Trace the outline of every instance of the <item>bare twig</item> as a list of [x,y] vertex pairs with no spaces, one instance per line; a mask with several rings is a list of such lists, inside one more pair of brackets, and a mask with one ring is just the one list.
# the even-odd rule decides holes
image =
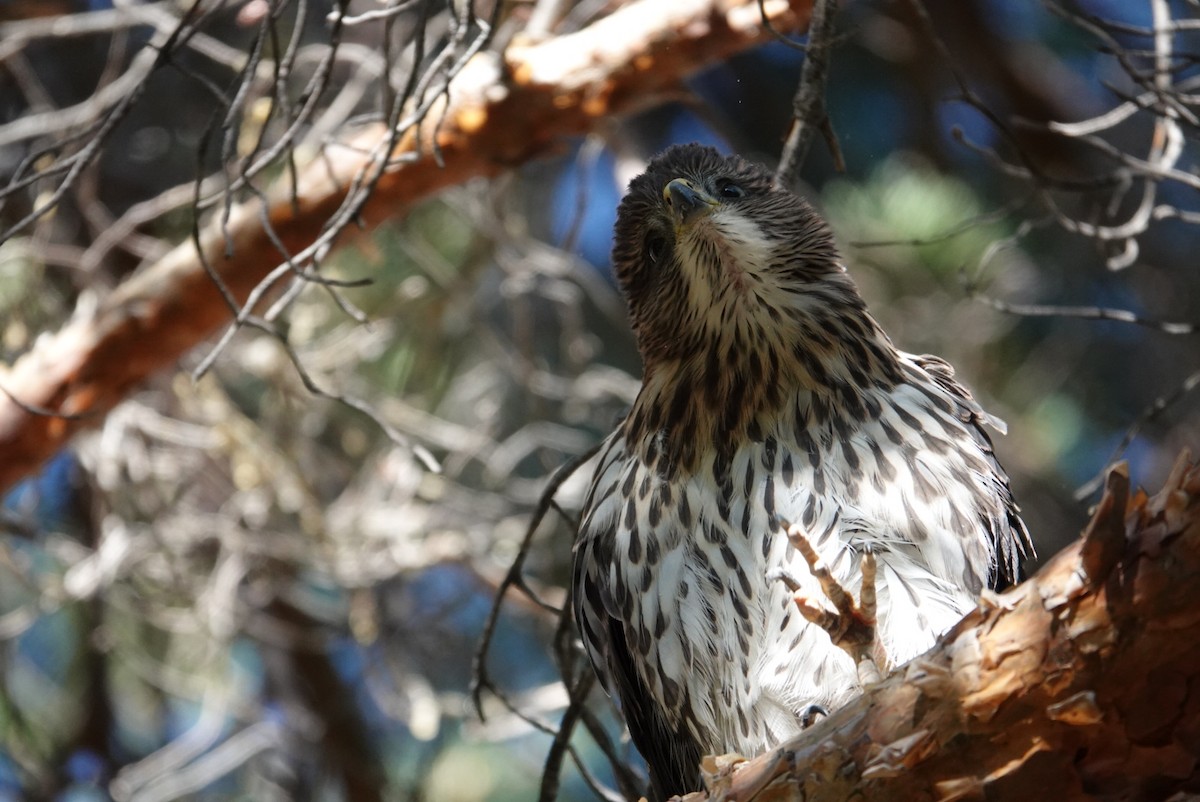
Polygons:
[[1137,418],[1129,427],[1116,447],[1111,453],[1102,471],[1093,479],[1076,489],[1074,496],[1077,501],[1081,501],[1093,495],[1103,484],[1105,475],[1118,461],[1143,428],[1200,387],[1200,371],[1196,371],[1188,376],[1172,391],[1155,399]]
[[971,297],[999,311],[1020,316],[1033,317],[1058,317],[1091,320],[1103,320],[1127,323],[1173,335],[1193,334],[1199,329],[1196,324],[1182,322],[1162,321],[1146,318],[1127,310],[1097,307],[1027,304],[1012,303],[975,292],[973,288],[968,288]]
[[[512,588],[520,590],[541,606],[545,606],[541,599],[527,587],[523,573],[525,562],[531,550],[535,534],[545,516],[553,506],[554,497],[563,483],[598,452],[601,444],[596,445],[559,467],[551,476],[534,511],[515,558],[506,575],[499,585],[472,663],[471,696],[477,713],[481,719],[485,717],[482,702],[482,694],[485,689],[496,690],[487,672],[487,657],[505,597]],[[559,614],[560,610],[548,608],[551,613]]]
[[824,133],[837,162],[841,162],[840,150],[828,118],[824,101],[837,12],[837,0],[814,0],[801,78],[793,101],[793,116],[792,125],[785,143],[775,175],[776,182],[784,186],[793,186],[806,157],[815,131],[820,130]]

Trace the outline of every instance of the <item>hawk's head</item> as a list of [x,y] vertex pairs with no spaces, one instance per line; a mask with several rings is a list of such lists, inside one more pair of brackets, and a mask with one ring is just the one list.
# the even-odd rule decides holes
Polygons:
[[806,308],[845,303],[861,309],[861,302],[841,267],[828,226],[802,198],[774,184],[770,171],[737,157],[725,157],[712,148],[692,144],[672,147],[653,160],[642,175],[633,180],[618,210],[613,256],[617,276],[629,303],[632,322],[648,371],[660,360],[693,356],[713,348],[737,344],[730,340],[790,339],[780,327],[795,324]]

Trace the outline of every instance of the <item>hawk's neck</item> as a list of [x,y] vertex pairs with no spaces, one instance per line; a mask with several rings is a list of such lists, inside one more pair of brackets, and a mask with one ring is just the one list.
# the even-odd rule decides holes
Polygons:
[[696,471],[708,453],[733,453],[745,443],[761,441],[785,415],[799,426],[822,426],[836,421],[857,422],[879,413],[874,397],[902,381],[899,355],[856,295],[853,304],[824,305],[818,315],[806,310],[772,318],[763,324],[727,328],[698,339],[704,344],[694,352],[646,361],[642,388],[624,424],[626,443],[664,476]]

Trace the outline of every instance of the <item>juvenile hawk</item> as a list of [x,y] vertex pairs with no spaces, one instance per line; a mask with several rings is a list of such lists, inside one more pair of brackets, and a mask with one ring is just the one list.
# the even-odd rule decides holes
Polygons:
[[860,594],[863,554],[873,553],[877,569],[877,640],[889,668],[922,652],[974,605],[982,588],[1011,580],[1031,544],[983,424],[1001,425],[980,408],[943,360],[899,352],[873,319],[839,258],[828,226],[803,199],[775,185],[764,168],[695,144],[667,149],[632,184],[618,211],[613,258],[644,364],[643,386],[630,412],[603,446],[581,520],[574,565],[575,614],[588,653],[608,691],[617,693],[634,742],[648,762],[656,798],[699,789],[698,763],[703,754],[759,753],[801,730],[809,710],[840,706],[860,688],[855,662],[822,629],[803,618],[783,574],[800,583],[799,594],[822,599],[822,590],[777,521],[793,521],[842,585]]

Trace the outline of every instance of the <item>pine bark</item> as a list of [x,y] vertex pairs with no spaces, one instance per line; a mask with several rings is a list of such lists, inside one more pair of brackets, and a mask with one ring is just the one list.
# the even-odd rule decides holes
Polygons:
[[1048,561],[1035,576],[1004,594],[988,596],[930,652],[899,669],[854,702],[774,752],[748,762],[731,756],[707,761],[708,792],[689,795],[686,801],[714,800],[878,802],[902,800],[1017,802],[1095,800],[1184,800],[1200,795],[1200,486],[1200,468],[1184,454],[1161,491],[1152,497],[1139,490],[1131,495],[1126,467],[1111,470],[1103,497],[1080,540]]

